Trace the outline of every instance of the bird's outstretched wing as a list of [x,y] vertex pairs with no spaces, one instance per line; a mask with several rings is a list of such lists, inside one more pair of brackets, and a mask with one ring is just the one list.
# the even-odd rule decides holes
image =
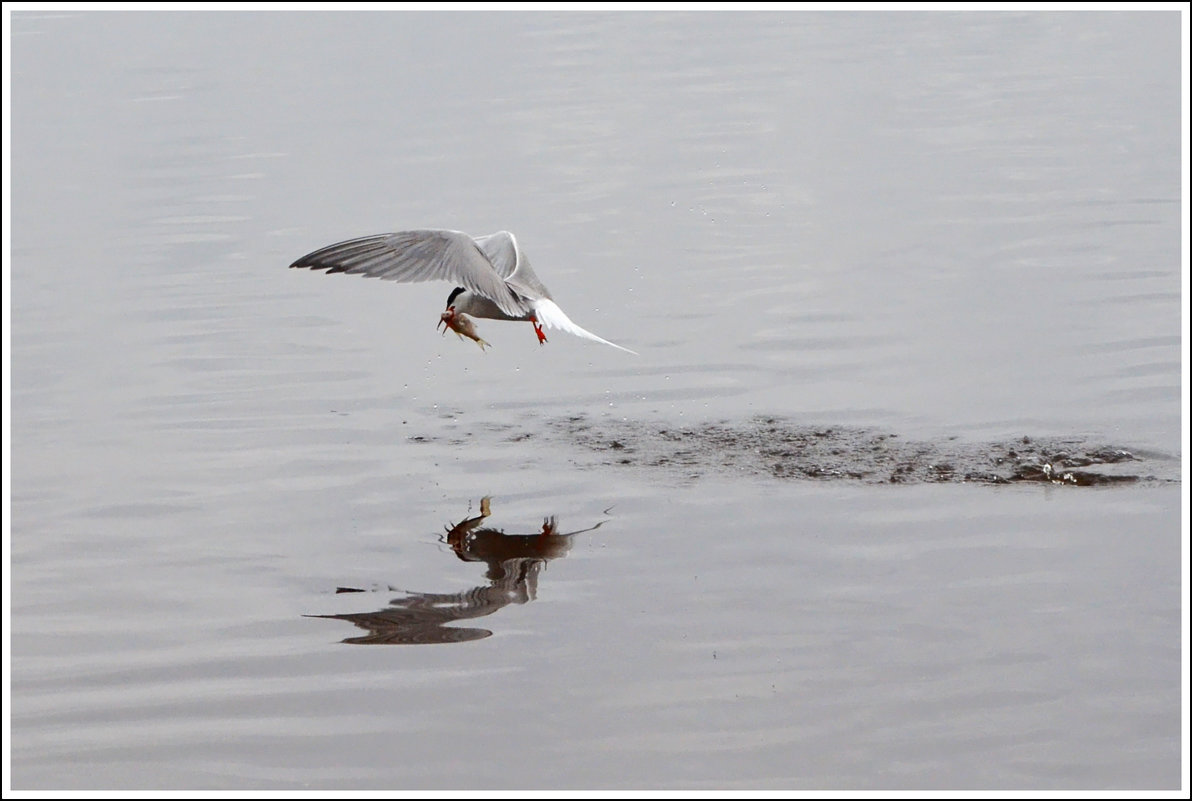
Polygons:
[[[495,267],[490,255],[470,236],[459,231],[426,229],[374,235],[340,242],[310,253],[293,262],[289,267],[359,275],[401,282],[420,282],[438,280],[454,282],[489,298],[508,314],[518,316],[526,314],[532,307],[507,284],[505,278]],[[516,247],[513,243],[514,269],[516,273]]]
[[500,231],[496,233],[474,238],[475,243],[486,255],[496,271],[517,294],[524,298],[532,300],[543,298],[551,299],[550,292],[534,272],[525,253],[521,250],[513,234],[507,231]]

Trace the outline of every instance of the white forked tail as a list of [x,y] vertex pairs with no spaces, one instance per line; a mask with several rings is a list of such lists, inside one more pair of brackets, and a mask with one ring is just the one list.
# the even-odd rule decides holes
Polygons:
[[535,315],[539,324],[548,328],[556,328],[568,333],[605,344],[634,355],[639,355],[634,351],[606,340],[584,329],[576,324],[563,312],[559,306],[550,299],[543,298],[534,301],[533,306]]

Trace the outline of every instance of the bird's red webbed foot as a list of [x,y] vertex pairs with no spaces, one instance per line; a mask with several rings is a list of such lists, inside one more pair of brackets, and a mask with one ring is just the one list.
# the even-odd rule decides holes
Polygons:
[[547,338],[544,333],[535,316],[531,316],[530,320],[534,326],[534,330],[538,338],[539,345],[547,342]]

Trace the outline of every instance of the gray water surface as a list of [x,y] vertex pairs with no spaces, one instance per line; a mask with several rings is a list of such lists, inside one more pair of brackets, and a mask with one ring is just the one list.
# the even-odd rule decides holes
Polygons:
[[[12,787],[19,789],[1172,789],[1180,787],[1181,493],[1180,28],[1177,12],[931,13],[341,13],[25,12],[12,14],[12,628]],[[488,352],[435,331],[450,285],[402,285],[286,268],[306,252],[354,236],[418,227],[514,232],[558,302],[578,324],[642,354],[638,357],[555,332],[540,348],[529,325],[479,321]],[[1065,470],[1118,479],[1068,482]]]

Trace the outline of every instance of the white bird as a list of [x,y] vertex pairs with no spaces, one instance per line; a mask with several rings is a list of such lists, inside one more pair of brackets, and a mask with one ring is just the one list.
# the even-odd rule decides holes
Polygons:
[[597,336],[574,323],[553,300],[550,293],[533,271],[513,234],[505,231],[478,237],[451,230],[426,229],[374,235],[344,241],[313,252],[293,262],[290,267],[360,275],[402,282],[444,280],[460,284],[450,294],[439,324],[478,342],[482,349],[488,344],[478,337],[467,316],[514,321],[531,321],[540,343],[547,341],[542,327],[554,328],[635,354],[635,352]]

